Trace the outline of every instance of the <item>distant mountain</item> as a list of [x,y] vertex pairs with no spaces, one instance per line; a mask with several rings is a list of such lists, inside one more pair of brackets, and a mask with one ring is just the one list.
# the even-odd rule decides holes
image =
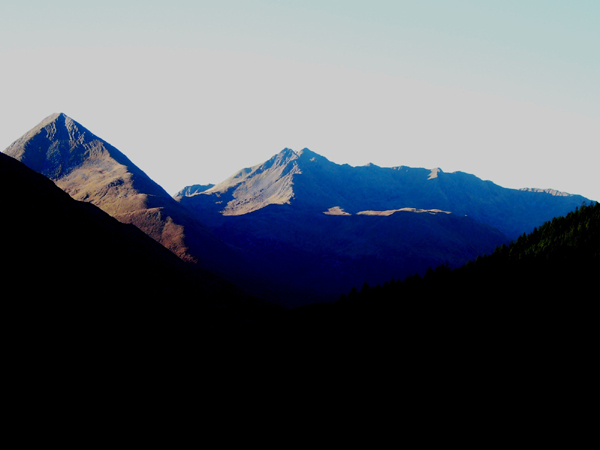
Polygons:
[[[354,168],[346,165],[340,166],[306,149],[301,152],[285,149],[265,163],[240,171],[225,181],[203,192],[175,197],[180,203],[199,217],[222,239],[251,256],[254,266],[259,267],[277,288],[282,299],[290,304],[303,304],[337,297],[354,285],[382,282],[386,279],[405,276],[416,271],[423,272],[430,266],[448,264],[456,267],[510,240],[508,236],[493,226],[461,213],[457,214],[447,207],[462,206],[459,198],[449,201],[450,194],[443,191],[442,186],[450,185],[451,191],[464,198],[473,195],[478,179],[469,175],[465,183],[471,191],[461,190],[460,182],[451,177],[442,184],[435,179],[446,176],[440,171],[427,171],[423,169],[384,169],[374,166]],[[494,184],[478,181],[488,190]],[[445,202],[436,202],[436,197],[443,198]]]
[[565,214],[588,200],[580,196],[551,192],[522,191],[504,188],[465,173],[445,173],[439,169],[415,169],[407,167],[383,168],[373,165],[358,167],[336,164],[307,149],[297,152],[285,149],[264,163],[241,170],[223,182],[201,192],[175,197],[179,202],[200,217],[221,238],[251,255],[257,267],[261,267],[294,304],[310,302],[320,297],[331,297],[352,286],[398,278],[441,264],[457,267],[517,237],[554,216]]
[[184,260],[196,263],[202,268],[225,275],[248,271],[239,253],[222,241],[199,220],[192,215],[116,148],[100,138],[63,113],[51,115],[8,147],[4,152],[52,180],[75,199],[92,203],[120,221],[133,224]]
[[[265,163],[242,170],[223,182],[204,192],[193,200],[195,205],[206,204],[203,208],[217,210],[224,215],[236,216],[259,210],[268,205],[290,204],[294,209],[321,213],[338,214],[342,213],[357,214],[366,211],[392,211],[405,208],[448,211],[461,216],[468,216],[480,222],[493,226],[512,239],[557,216],[565,214],[589,200],[581,196],[562,193],[552,190],[519,190],[503,188],[493,183],[462,172],[446,173],[439,169],[425,169],[404,167],[382,168],[371,164],[363,167],[336,164],[307,149],[297,152],[285,149]],[[191,203],[182,200],[183,204]]]

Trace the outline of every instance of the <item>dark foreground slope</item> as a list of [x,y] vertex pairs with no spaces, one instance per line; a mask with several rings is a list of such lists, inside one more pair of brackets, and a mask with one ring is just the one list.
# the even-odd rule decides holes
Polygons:
[[0,153],[0,233],[2,245],[2,306],[8,317],[24,319],[30,325],[35,323],[43,328],[53,324],[54,332],[77,326],[84,330],[100,326],[108,335],[121,323],[133,331],[141,324],[154,324],[157,330],[177,328],[183,331],[192,324],[195,330],[201,330],[243,313],[248,305],[239,291],[212,274],[186,263],[132,225],[121,223],[90,203],[76,201],[49,180],[10,157]]

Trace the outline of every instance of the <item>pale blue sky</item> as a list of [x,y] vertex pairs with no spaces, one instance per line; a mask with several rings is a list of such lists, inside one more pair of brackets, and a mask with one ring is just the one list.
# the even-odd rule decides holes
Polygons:
[[64,112],[124,152],[171,194],[188,184],[221,181],[241,168],[260,163],[287,146],[297,150],[307,147],[337,163],[399,165],[465,171],[507,187],[554,188],[600,200],[600,183],[596,174],[600,158],[600,0],[405,1],[241,1],[151,1],[53,1],[3,0],[0,6],[0,145],[3,149],[52,112]]

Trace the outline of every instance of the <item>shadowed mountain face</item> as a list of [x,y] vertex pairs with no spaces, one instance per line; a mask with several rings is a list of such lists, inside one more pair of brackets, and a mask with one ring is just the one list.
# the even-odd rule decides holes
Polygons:
[[217,237],[199,220],[192,216],[163,189],[153,181],[121,152],[64,114],[53,114],[47,118],[7,148],[5,153],[52,180],[75,199],[92,203],[120,221],[133,224],[184,260],[196,263],[203,268],[223,274],[244,270],[240,255]]
[[297,211],[289,205],[271,205],[251,213],[237,216],[222,216],[210,222],[216,234],[249,254],[257,267],[266,275],[281,301],[291,306],[335,299],[366,282],[372,285],[383,283],[388,280],[402,278],[416,272],[423,273],[430,266],[445,264],[456,267],[483,253],[490,252],[498,245],[507,241],[506,237],[495,229],[468,218],[444,213],[402,211],[389,215],[330,215]]

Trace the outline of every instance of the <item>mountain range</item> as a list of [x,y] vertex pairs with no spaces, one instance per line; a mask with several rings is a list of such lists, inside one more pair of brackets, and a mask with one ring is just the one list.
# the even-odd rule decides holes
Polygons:
[[[479,222],[493,226],[512,240],[555,216],[565,214],[588,200],[581,196],[567,194],[551,189],[507,189],[462,172],[446,173],[437,168],[431,170],[401,166],[389,168],[383,168],[371,164],[361,167],[335,164],[308,149],[297,152],[290,149],[285,149],[268,161],[254,167],[243,169],[218,185],[200,192],[192,192],[187,188],[178,193],[179,197],[193,197],[194,201],[181,201],[185,204],[202,202],[212,196],[214,203],[225,205],[218,210],[225,216],[246,214],[271,205],[291,204],[297,210],[317,212],[332,215],[364,214],[388,216],[398,211],[421,210],[444,211],[463,216],[469,216]],[[195,193],[204,194],[196,198]]]
[[[237,402],[272,395],[279,401],[295,391],[341,400],[359,384],[362,398],[414,398],[415,405],[466,405],[479,411],[482,400],[504,415],[516,406],[535,404],[552,414],[579,409],[595,385],[594,358],[597,315],[596,278],[600,262],[600,204],[580,205],[588,199],[548,190],[508,190],[466,174],[447,174],[439,170],[339,166],[307,150],[298,153],[286,149],[267,162],[241,171],[218,186],[198,185],[183,189],[173,200],[122,154],[64,115],[55,115],[8,149],[17,159],[0,153],[0,235],[2,239],[2,306],[10,382],[25,389],[35,401],[55,405],[54,398],[71,392],[87,401],[90,392],[112,405],[121,398],[156,404],[156,386],[165,386],[169,398],[189,399],[190,392],[215,391],[220,405],[225,391]],[[572,207],[573,211],[540,224],[542,218]],[[284,309],[272,303],[298,306]],[[38,168],[34,171],[17,158]],[[248,296],[250,290],[263,298]]]
[[51,180],[74,199],[95,205],[122,223],[134,225],[183,260],[233,283],[253,294],[277,303],[292,306],[334,299],[365,282],[375,284],[427,270],[441,264],[456,267],[518,237],[556,216],[564,215],[588,200],[583,197],[551,191],[507,189],[465,173],[403,167],[383,168],[372,165],[357,167],[336,164],[307,149],[297,152],[286,148],[266,162],[240,171],[218,185],[196,185],[183,188],[174,199],[118,150],[64,114],[53,114],[8,147],[4,152]]

